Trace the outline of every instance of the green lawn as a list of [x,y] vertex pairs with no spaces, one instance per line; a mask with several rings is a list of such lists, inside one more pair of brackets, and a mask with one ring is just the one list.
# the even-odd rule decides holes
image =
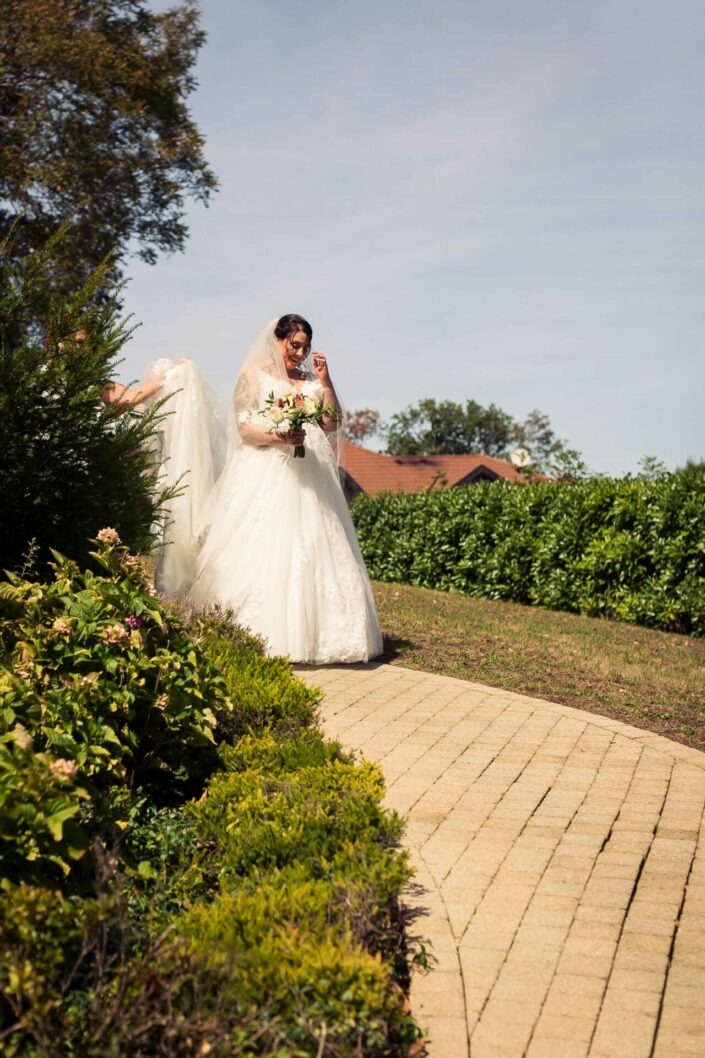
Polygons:
[[609,716],[705,750],[705,640],[659,632],[632,625],[402,585],[375,582],[374,589],[385,639],[385,658],[394,664],[492,685]]

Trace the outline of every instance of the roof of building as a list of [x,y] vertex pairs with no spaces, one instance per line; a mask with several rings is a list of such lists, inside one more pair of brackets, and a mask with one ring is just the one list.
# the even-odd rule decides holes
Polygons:
[[509,462],[483,454],[431,456],[390,456],[368,450],[346,441],[343,456],[343,466],[352,483],[371,496],[383,491],[400,492],[418,492],[440,487],[451,487],[461,484],[468,484],[479,479],[495,480],[500,477],[509,480],[521,480],[521,475]]

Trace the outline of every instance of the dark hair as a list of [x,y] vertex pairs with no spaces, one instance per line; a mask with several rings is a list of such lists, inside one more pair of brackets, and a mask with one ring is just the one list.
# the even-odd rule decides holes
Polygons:
[[301,316],[296,314],[288,314],[281,317],[277,323],[274,332],[276,339],[283,340],[291,337],[295,334],[302,331],[306,334],[309,340],[309,347],[312,341],[313,333],[311,325]]

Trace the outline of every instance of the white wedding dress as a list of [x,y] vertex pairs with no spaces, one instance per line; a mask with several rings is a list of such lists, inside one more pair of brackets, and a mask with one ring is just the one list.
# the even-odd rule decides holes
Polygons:
[[[188,539],[198,535],[193,502],[181,503],[189,512],[178,511],[160,567],[171,572],[171,584],[197,604],[218,604],[233,611],[236,621],[264,638],[270,655],[288,655],[292,661],[317,664],[365,661],[382,653],[383,645],[372,592],[340,480],[336,456],[325,432],[318,426],[306,425],[305,458],[294,458],[292,446],[244,444],[237,431],[248,420],[266,428],[271,425],[264,402],[269,393],[281,394],[292,389],[292,381],[274,377],[257,365],[250,371],[251,389],[248,410],[240,411],[230,429],[230,446],[223,470],[205,501],[199,473],[192,482],[201,512],[201,549],[197,555]],[[193,431],[202,439],[192,457],[211,474],[212,467],[203,455],[209,430]],[[322,383],[311,377],[296,388],[321,401]],[[179,415],[194,403],[187,392],[175,414],[172,435],[179,438]],[[176,547],[176,561],[169,557],[169,547]],[[218,428],[210,429],[211,447]],[[182,460],[171,471],[182,470]]]

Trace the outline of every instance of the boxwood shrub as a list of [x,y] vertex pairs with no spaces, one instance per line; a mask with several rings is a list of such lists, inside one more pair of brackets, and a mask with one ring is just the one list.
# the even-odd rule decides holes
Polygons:
[[403,998],[409,967],[400,895],[410,876],[405,855],[397,849],[401,820],[381,807],[382,778],[375,766],[356,763],[320,734],[315,722],[318,695],[293,675],[287,661],[263,656],[262,644],[219,613],[192,612],[156,599],[141,564],[106,529],[93,556],[103,573],[86,571],[56,555],[53,581],[38,584],[13,575],[0,585],[0,1039],[7,1058],[231,1058],[235,1056],[402,1056],[420,1036]]
[[361,496],[353,503],[353,515],[365,561],[373,578],[618,619],[698,636],[705,635],[705,467],[696,467],[651,481],[628,477],[620,480],[603,478],[571,484],[487,482],[429,493]]

